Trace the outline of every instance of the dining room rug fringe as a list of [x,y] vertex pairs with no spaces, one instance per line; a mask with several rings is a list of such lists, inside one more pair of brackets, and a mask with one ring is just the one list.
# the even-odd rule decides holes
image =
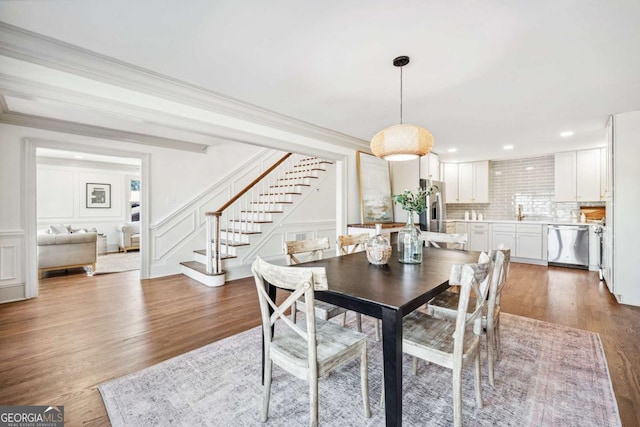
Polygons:
[[[484,347],[482,388],[484,404],[482,410],[475,407],[472,367],[465,369],[463,376],[463,424],[471,426],[621,426],[620,418],[600,338],[594,333],[504,313],[501,317],[502,355],[495,368],[495,389],[488,384]],[[208,426],[259,426],[262,397],[261,376],[261,330],[257,327],[100,385],[99,389],[113,426],[189,425]],[[363,317],[363,331],[369,335],[368,351],[371,418],[364,418],[360,390],[359,361],[354,361],[340,367],[319,381],[319,424],[325,426],[384,426],[384,409],[380,405],[382,370],[382,344],[374,340],[373,319]],[[453,424],[451,371],[432,364],[421,363],[416,376],[411,373],[411,358],[403,358],[403,424],[407,426],[448,426]],[[308,384],[274,366],[268,426],[296,426],[308,424]],[[349,325],[353,326],[354,316],[350,316]]]

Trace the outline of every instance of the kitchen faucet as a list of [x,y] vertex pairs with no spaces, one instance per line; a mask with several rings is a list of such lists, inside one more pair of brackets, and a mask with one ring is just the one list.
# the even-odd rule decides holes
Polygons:
[[518,212],[517,219],[518,221],[522,221],[525,216],[522,213],[522,208],[523,208],[522,204],[519,204],[518,207]]

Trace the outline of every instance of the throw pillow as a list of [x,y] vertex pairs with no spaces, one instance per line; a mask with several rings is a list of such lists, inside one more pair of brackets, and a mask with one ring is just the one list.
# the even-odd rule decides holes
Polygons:
[[67,227],[61,224],[57,225],[50,225],[49,229],[49,233],[52,234],[69,234],[69,231]]

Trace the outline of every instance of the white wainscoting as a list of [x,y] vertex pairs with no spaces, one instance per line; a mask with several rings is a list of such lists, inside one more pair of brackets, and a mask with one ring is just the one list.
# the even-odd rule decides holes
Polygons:
[[6,302],[24,299],[26,298],[25,287],[25,283],[23,275],[24,269],[24,232],[15,230],[8,230],[4,231],[0,231],[0,302]]
[[193,260],[193,250],[203,249],[205,245],[205,230],[206,212],[215,211],[262,172],[282,157],[286,153],[268,149],[260,149],[255,156],[236,168],[234,172],[225,177],[185,205],[174,212],[166,218],[151,226],[149,231],[151,254],[150,277],[158,277],[173,274],[178,274],[180,270],[179,262]]

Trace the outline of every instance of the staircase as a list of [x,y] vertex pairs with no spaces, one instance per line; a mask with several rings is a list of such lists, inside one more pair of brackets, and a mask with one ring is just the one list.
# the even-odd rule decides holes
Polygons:
[[315,183],[332,163],[321,159],[288,153],[217,210],[207,213],[206,233],[204,249],[194,251],[194,261],[181,262],[182,273],[208,286],[219,286],[225,284],[226,272],[224,267],[239,266],[244,264],[244,258],[251,252],[251,245],[257,245],[272,229],[274,223],[297,203],[297,199],[305,193],[311,190]]

